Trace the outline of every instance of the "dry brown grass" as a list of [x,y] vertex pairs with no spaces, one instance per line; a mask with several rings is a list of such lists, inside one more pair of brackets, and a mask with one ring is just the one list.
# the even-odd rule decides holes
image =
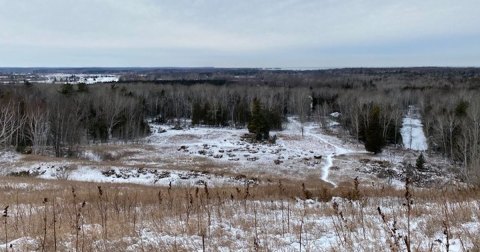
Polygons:
[[298,134],[300,135],[289,135],[281,133],[280,133],[276,135],[278,136],[276,137],[280,138],[285,141],[299,141],[303,140],[303,139],[300,133]]
[[21,158],[22,156],[21,160],[25,162],[60,162],[64,160],[64,158],[58,158],[50,156],[42,155],[35,155],[31,154],[29,155],[22,155]]
[[[392,225],[392,220],[397,219],[399,228],[407,228],[404,219],[406,214],[402,206],[404,191],[386,187],[359,184],[356,189],[354,183],[345,183],[334,189],[312,180],[301,183],[285,180],[262,186],[226,187],[217,188],[203,187],[182,188],[154,187],[126,184],[104,184],[67,181],[48,181],[30,178],[5,177],[0,179],[0,184],[7,185],[0,188],[0,207],[10,206],[7,228],[9,241],[24,237],[34,238],[38,243],[17,249],[24,250],[53,250],[56,245],[59,251],[73,250],[90,251],[134,250],[155,251],[161,246],[168,251],[187,251],[192,249],[191,240],[200,251],[204,245],[208,251],[224,248],[238,249],[237,241],[243,243],[247,250],[281,250],[282,237],[294,234],[297,240],[301,236],[304,249],[319,250],[314,240],[332,231],[333,225],[315,222],[316,218],[333,221],[337,228],[335,235],[339,238],[333,248],[340,250],[357,248],[365,251],[385,246],[389,237],[371,244],[371,236],[384,237],[385,230],[375,209],[380,205],[386,212],[387,225]],[[418,233],[412,236],[412,243],[416,244],[424,238],[420,233],[432,237],[443,230],[443,219],[448,219],[450,227],[460,227],[479,218],[479,188],[439,190],[416,189],[412,191],[414,202],[411,215],[413,219],[421,219],[417,225]],[[476,234],[468,230],[452,228],[452,238],[460,238],[466,241],[479,242]],[[146,229],[154,234],[163,235],[160,244],[149,242]],[[320,203],[309,207],[297,199],[317,198]],[[233,239],[224,239],[232,235],[231,228],[240,230]],[[332,207],[332,201],[338,202],[338,211]],[[445,214],[440,214],[444,205],[448,208]],[[4,237],[6,231],[1,227],[0,237]],[[362,230],[368,233],[365,238]]]
[[181,134],[183,135],[178,135],[170,136],[168,140],[169,142],[173,143],[178,142],[178,143],[191,141],[194,140],[202,139],[202,137],[198,135],[192,134]]

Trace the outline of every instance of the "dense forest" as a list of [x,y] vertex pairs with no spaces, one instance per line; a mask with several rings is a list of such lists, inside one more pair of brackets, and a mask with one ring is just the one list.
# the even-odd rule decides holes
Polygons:
[[263,132],[273,129],[280,130],[287,116],[298,116],[301,122],[313,120],[326,127],[329,116],[333,111],[342,114],[338,119],[345,133],[358,141],[364,142],[367,148],[376,153],[386,144],[401,144],[400,127],[409,106],[414,105],[419,109],[429,145],[429,150],[441,154],[457,163],[466,178],[480,173],[480,73],[477,69],[354,69],[311,71],[275,71],[247,70],[203,72],[199,71],[187,72],[154,72],[135,79],[133,73],[124,76],[119,83],[101,84],[54,85],[30,83],[0,86],[0,144],[6,148],[13,148],[20,152],[31,152],[37,154],[53,154],[57,156],[75,155],[79,146],[91,143],[114,141],[134,141],[150,133],[148,120],[182,126],[188,122],[195,125],[245,128],[254,121]]

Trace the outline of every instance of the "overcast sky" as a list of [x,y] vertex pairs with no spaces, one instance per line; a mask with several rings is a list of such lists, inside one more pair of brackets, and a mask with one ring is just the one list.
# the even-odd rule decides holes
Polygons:
[[480,0],[0,0],[0,67],[17,66],[73,67],[78,66],[141,66],[164,67],[172,66],[197,67],[204,66],[227,67],[314,67],[419,66],[480,66]]

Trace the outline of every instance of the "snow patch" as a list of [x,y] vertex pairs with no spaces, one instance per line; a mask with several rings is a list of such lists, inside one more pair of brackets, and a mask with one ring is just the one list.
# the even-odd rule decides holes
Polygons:
[[53,74],[48,74],[44,76],[46,78],[45,83],[67,83],[76,84],[80,83],[91,84],[99,83],[118,82],[121,76],[117,75],[106,75],[96,74],[98,75],[92,74],[72,74],[57,73]]
[[84,151],[82,157],[83,155],[83,158],[87,159],[87,160],[99,162],[102,161],[102,158],[97,154],[92,151]]
[[423,125],[419,116],[418,110],[413,106],[409,106],[409,110],[407,116],[403,120],[401,131],[402,138],[405,149],[410,149],[418,151],[424,151],[428,149],[427,139],[426,138],[423,129]]
[[337,112],[334,112],[329,115],[333,117],[336,118],[340,117],[341,113]]
[[6,152],[0,151],[0,163],[6,162],[10,162],[17,161],[20,157],[21,156],[17,153],[9,151],[4,151]]
[[30,251],[36,251],[32,248],[34,248],[38,247],[37,240],[33,238],[29,237],[22,237],[11,241],[6,244],[0,244],[0,250],[8,246],[9,250],[16,251]]

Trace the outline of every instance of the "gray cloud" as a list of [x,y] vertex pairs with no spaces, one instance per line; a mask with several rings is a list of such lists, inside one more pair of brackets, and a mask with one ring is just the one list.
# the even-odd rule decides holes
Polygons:
[[[319,0],[315,1],[299,0],[244,0],[240,1],[220,0],[24,0],[13,1],[0,0],[0,66],[42,66],[53,65],[84,66],[88,65],[103,66],[174,66],[281,66],[285,67],[304,66],[318,67],[333,66],[400,65],[480,65],[475,59],[479,54],[480,31],[477,26],[480,22],[480,0],[406,0],[402,1],[376,0]],[[437,46],[442,53],[434,51]],[[444,41],[450,41],[446,47]]]

